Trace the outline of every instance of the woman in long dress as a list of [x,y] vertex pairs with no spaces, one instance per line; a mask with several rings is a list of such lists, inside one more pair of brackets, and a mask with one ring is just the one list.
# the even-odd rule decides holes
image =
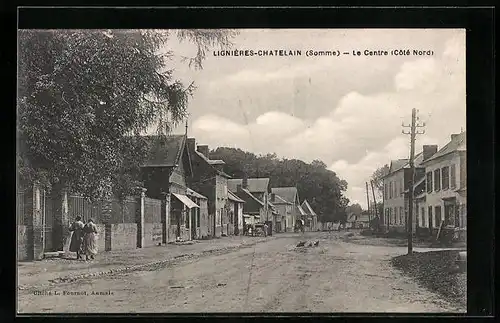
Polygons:
[[97,227],[94,223],[92,219],[89,219],[83,230],[84,232],[84,239],[83,237],[84,243],[84,253],[87,261],[89,257],[93,260],[97,254],[98,251],[97,246]]
[[72,224],[69,229],[72,233],[70,245],[69,250],[71,252],[76,252],[76,260],[80,259],[81,255],[81,251],[83,239],[83,231],[84,225],[82,221],[80,216],[77,216],[75,220]]

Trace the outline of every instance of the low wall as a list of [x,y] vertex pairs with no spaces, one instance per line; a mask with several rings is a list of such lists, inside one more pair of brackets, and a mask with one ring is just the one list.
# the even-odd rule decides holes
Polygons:
[[137,223],[121,223],[119,224],[111,224],[111,250],[135,249],[137,246]]
[[[144,226],[144,247],[155,246],[162,243],[162,223],[145,223]],[[134,239],[135,243],[136,239]],[[136,235],[133,236],[136,237]]]
[[100,253],[106,251],[106,241],[105,228],[105,224],[96,224],[98,233],[97,234],[97,244],[98,252]]
[[28,254],[28,242],[29,244],[27,226],[23,225],[18,225],[17,228],[17,254],[18,260],[25,260],[29,259]]
[[221,237],[222,227],[220,226],[216,226],[215,229],[215,237]]

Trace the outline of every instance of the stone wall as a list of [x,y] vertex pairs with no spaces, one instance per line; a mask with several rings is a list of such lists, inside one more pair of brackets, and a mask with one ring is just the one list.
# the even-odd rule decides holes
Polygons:
[[120,224],[111,224],[111,250],[135,249],[137,244],[137,224],[133,223],[122,223]]
[[144,247],[155,246],[156,246],[162,243],[162,223],[145,223],[144,226]]
[[18,260],[25,260],[29,259],[28,252],[28,243],[29,243],[27,226],[23,225],[18,225],[17,232],[17,254]]

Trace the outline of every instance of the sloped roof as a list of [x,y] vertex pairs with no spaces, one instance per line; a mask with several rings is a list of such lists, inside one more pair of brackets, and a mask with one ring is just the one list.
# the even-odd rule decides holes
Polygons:
[[304,200],[304,201],[301,206],[308,215],[317,215],[310,205],[307,200]]
[[299,210],[299,213],[304,216],[305,215],[307,215],[303,208],[299,205],[296,205],[298,210]]
[[295,199],[297,195],[297,188],[295,187],[277,187],[275,188],[271,188],[272,193],[276,194],[278,196],[283,199],[287,202],[292,203],[294,203]]
[[[383,178],[387,177],[391,175],[395,172],[400,170],[404,168],[408,168],[409,166],[409,159],[396,159],[398,160],[393,160],[391,161],[391,165],[389,173],[382,177]],[[417,167],[422,167],[423,159],[423,152],[421,152],[414,156],[414,166]]]
[[288,204],[293,205],[293,203],[287,201],[280,196],[279,195],[275,195],[274,205],[275,204]]
[[394,172],[402,168],[408,163],[408,159],[399,159],[395,160],[392,160],[390,166],[389,174]]
[[251,198],[257,202],[262,206],[264,206],[264,203],[253,195],[250,191],[246,189],[242,189],[242,190],[247,196]]
[[231,176],[220,170],[219,170],[212,166],[215,165],[222,165],[226,163],[222,160],[212,160],[208,158],[202,153],[196,150],[194,150],[195,154],[205,161],[208,164],[213,167],[213,168],[218,174],[227,178],[231,178]]
[[[268,191],[269,182],[269,178],[248,178],[248,185],[247,189],[249,192],[262,193]],[[237,190],[237,186],[242,184],[242,179],[228,179],[228,189],[234,192],[238,191]]]
[[187,190],[186,195],[191,196],[192,196],[202,199],[206,199],[208,198],[204,196],[189,188],[187,188]]
[[172,167],[178,164],[185,142],[185,135],[170,135],[165,137],[155,136],[142,136],[147,142],[150,146],[150,150],[146,160],[143,165],[145,167]]
[[228,191],[228,199],[236,202],[244,203],[246,202],[234,194],[230,191]]
[[464,130],[464,132],[457,134],[452,135],[452,137],[451,141],[439,150],[433,155],[422,164],[426,164],[430,161],[456,151],[465,151],[466,149],[466,133]]

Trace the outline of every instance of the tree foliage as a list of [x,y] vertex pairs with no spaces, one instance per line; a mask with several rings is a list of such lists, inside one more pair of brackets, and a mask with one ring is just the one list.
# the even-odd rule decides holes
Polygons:
[[383,184],[383,180],[382,178],[389,173],[389,166],[390,165],[386,164],[384,166],[380,167],[376,170],[374,172],[371,177],[374,186],[375,192],[380,199],[383,195],[384,188]]
[[244,173],[249,177],[269,177],[271,187],[285,187],[296,186],[298,191],[300,201],[307,199],[315,211],[322,216],[322,220],[327,221],[345,217],[344,212],[349,200],[343,195],[347,188],[347,182],[339,178],[334,171],[328,170],[326,166],[323,162],[316,160],[309,164],[297,159],[281,159],[277,158],[276,154],[257,155],[239,149],[220,147],[210,153],[211,158],[225,160],[224,170],[229,174],[235,178],[242,178]]
[[136,136],[153,124],[158,124],[158,134],[165,134],[186,116],[187,103],[195,88],[193,84],[186,85],[173,77],[173,69],[168,64],[173,53],[167,49],[169,37],[173,35],[196,44],[198,52],[191,62],[200,68],[208,47],[215,45],[227,45],[234,32],[222,30],[193,30],[170,32],[151,30],[128,31],[84,30],[49,31],[21,30],[19,34],[18,107],[18,166],[21,181],[40,181],[47,185],[59,183],[70,186],[72,190],[92,199],[104,198],[114,192],[120,195],[127,194],[138,184],[136,174],[146,148],[145,143]]

